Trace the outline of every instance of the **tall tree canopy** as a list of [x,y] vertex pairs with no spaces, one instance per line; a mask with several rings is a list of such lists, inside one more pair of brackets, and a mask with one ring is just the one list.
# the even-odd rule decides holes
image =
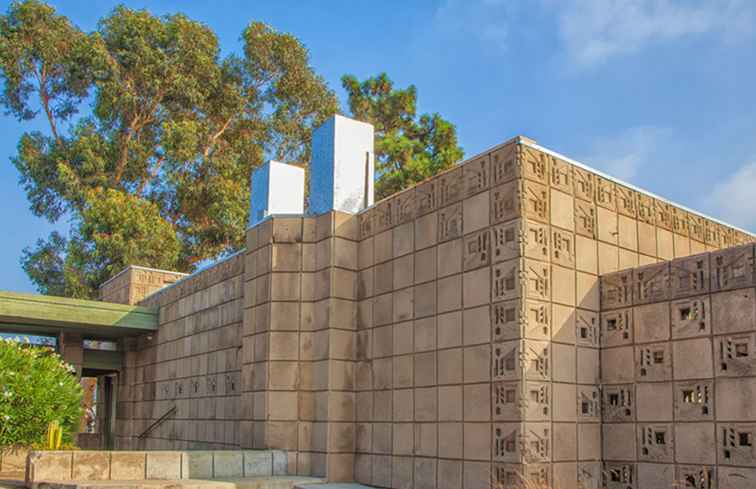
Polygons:
[[395,89],[393,82],[383,73],[360,82],[353,75],[345,75],[341,82],[348,95],[348,104],[353,117],[374,124],[376,138],[375,146],[376,158],[376,198],[383,198],[425,179],[453,165],[463,158],[463,150],[458,144],[455,126],[437,113],[416,116],[417,89],[412,85],[405,89]]
[[[268,155],[284,161],[307,162],[311,130],[339,109],[335,96],[309,64],[309,53],[296,38],[254,21],[242,32],[243,55],[221,57],[216,36],[207,26],[179,14],[157,17],[146,11],[119,7],[100,21],[95,32],[84,32],[39,0],[14,2],[0,18],[0,75],[4,83],[1,104],[22,122],[43,114],[50,131],[24,133],[13,161],[34,213],[53,222],[66,218],[72,224],[68,238],[56,233],[25,250],[21,264],[42,293],[92,298],[99,284],[130,263],[189,272],[201,261],[242,247],[248,210],[250,172]],[[418,128],[433,127],[432,119]]]

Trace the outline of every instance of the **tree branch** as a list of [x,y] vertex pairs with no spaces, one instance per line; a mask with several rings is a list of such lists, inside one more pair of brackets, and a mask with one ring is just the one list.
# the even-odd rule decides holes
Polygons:
[[38,74],[35,70],[35,76],[37,77],[39,86],[39,95],[52,133],[57,143],[61,142],[54,116],[50,107],[50,96],[47,91],[46,82],[46,69],[43,64]]

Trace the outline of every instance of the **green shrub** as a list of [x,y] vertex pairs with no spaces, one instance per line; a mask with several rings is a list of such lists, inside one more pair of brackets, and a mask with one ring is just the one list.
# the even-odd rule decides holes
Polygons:
[[49,348],[32,346],[27,343],[21,343],[13,340],[0,338],[0,450],[11,447],[22,446],[30,447],[45,444],[49,423],[57,421],[63,431],[63,444],[73,443],[73,434],[77,432],[81,416],[81,402],[83,391],[75,375],[73,368],[65,363],[58,354]]

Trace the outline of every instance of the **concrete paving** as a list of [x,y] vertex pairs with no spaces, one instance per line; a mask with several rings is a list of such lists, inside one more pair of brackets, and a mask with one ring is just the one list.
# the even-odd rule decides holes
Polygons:
[[[274,476],[272,477],[259,477],[235,479],[207,480],[194,479],[172,480],[104,481],[44,481],[37,483],[33,489],[293,489],[301,484],[311,485],[322,482],[322,479],[308,477],[288,476]],[[7,486],[16,489],[22,486]],[[1,484],[0,489],[6,489]]]
[[366,486],[361,484],[355,483],[317,483],[315,484],[306,484],[296,485],[294,489],[376,489],[371,486]]

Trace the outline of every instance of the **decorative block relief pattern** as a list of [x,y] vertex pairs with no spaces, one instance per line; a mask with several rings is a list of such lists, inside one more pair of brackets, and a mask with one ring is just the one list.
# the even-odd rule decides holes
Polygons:
[[[164,400],[188,393],[241,391],[237,401],[213,404],[238,421],[199,428],[204,441],[232,435],[240,446],[285,448],[289,472],[358,481],[375,487],[488,489],[491,479],[511,484],[519,474],[566,489],[612,487],[626,489],[678,478],[697,480],[710,466],[723,482],[751,467],[723,461],[722,425],[747,426],[755,416],[740,404],[723,403],[721,396],[756,395],[751,359],[756,317],[753,246],[706,255],[720,245],[745,242],[746,236],[531,147],[524,140],[505,144],[379,203],[355,217],[299,219],[299,225],[265,223],[249,231],[237,308],[242,331],[227,336],[239,352],[238,379],[224,370],[206,378],[144,383],[143,395]],[[166,323],[214,320],[200,308],[176,311],[174,291],[160,299]],[[171,449],[184,441],[169,436],[164,446]],[[700,453],[688,448],[699,444],[712,447]],[[703,430],[687,429],[701,422]]]

